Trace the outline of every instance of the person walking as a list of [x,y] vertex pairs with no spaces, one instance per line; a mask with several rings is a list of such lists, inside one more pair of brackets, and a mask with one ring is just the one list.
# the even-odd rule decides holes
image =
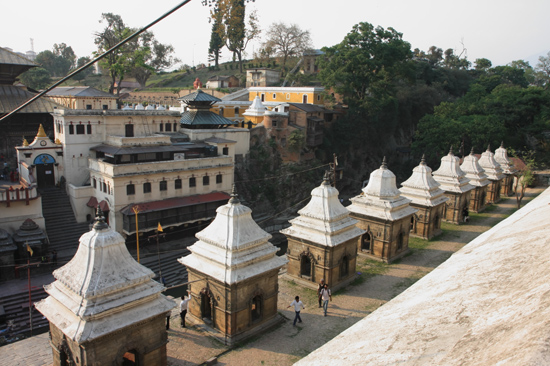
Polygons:
[[331,290],[329,289],[327,284],[326,283],[324,287],[321,291],[321,295],[323,302],[323,306],[324,314],[325,318],[327,316],[328,304],[329,300],[332,301],[331,292]]
[[317,293],[318,299],[319,308],[323,307],[322,306],[322,302],[321,291],[324,287],[325,285],[324,279],[321,279],[319,284],[318,285]]
[[180,308],[181,326],[182,328],[186,328],[185,319],[188,309],[188,305],[189,301],[190,300],[188,296],[183,296],[181,297],[182,301],[180,303]]
[[303,304],[301,300],[300,302],[299,296],[296,296],[295,299],[287,308],[294,306],[295,312],[295,318],[293,324],[293,326],[295,326],[297,321],[300,323],[302,323],[302,318],[301,320],[300,314],[301,308],[305,310],[305,306]]

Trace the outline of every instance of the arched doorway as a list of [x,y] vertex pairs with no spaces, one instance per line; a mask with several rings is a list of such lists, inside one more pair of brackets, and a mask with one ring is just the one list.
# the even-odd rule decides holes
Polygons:
[[253,323],[261,321],[262,317],[262,299],[260,295],[257,295],[253,297],[251,304],[251,319]]
[[411,216],[410,228],[410,232],[415,233],[416,229],[416,220],[414,215]]
[[33,163],[36,168],[36,173],[37,183],[39,187],[55,186],[55,180],[54,165],[56,161],[51,155],[47,154],[40,154],[34,159]]
[[204,289],[206,290],[201,291],[201,316],[203,320],[204,321],[208,323],[212,323],[212,311],[211,296],[208,290]]
[[371,233],[367,232],[368,233],[363,234],[361,238],[361,250],[364,251],[371,251],[372,245],[372,238]]
[[302,255],[300,261],[300,273],[302,277],[306,277],[311,278],[311,274],[312,266],[311,259],[306,255]]

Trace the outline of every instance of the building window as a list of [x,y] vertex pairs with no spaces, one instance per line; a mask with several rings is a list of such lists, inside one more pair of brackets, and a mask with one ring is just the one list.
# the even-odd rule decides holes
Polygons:
[[228,147],[224,147],[222,151],[223,155],[227,155],[225,156],[229,155]]
[[163,132],[164,124],[163,123],[159,123],[159,126],[160,132]]
[[203,176],[203,186],[205,186],[209,185],[209,176]]
[[317,100],[320,101],[321,99],[321,95],[317,95]]
[[86,127],[87,130],[86,133],[91,135],[92,133],[92,128],[91,124],[88,124]]
[[173,123],[173,131],[176,132],[177,130],[177,123]]
[[70,124],[72,125],[69,125],[69,134],[72,134],[70,135],[74,134],[74,125]]
[[289,100],[290,100],[290,93],[287,93],[286,95],[286,99]]
[[263,103],[265,100],[265,95],[263,92],[261,95],[261,98],[260,98]]
[[133,184],[128,184],[126,188],[127,188],[127,195],[134,195],[135,193],[135,185]]
[[277,127],[277,121],[273,120],[272,123],[272,127]]
[[217,176],[216,174],[216,182],[217,184],[221,184],[222,182],[223,177],[222,174],[218,174]]
[[261,320],[262,318],[262,300],[261,296],[257,295],[252,299],[251,306],[251,316],[252,322],[257,322]]
[[177,189],[181,189],[182,187],[182,180],[180,179],[176,179],[175,181],[174,188]]
[[105,182],[103,182],[102,185],[102,191],[105,193],[109,192],[107,190],[107,186]]
[[224,116],[224,109],[222,108],[219,109],[219,114],[220,116]]
[[196,185],[196,179],[195,177],[191,177],[190,179],[189,177],[189,187],[195,187]]
[[235,107],[235,113],[234,111],[235,116],[238,116],[240,111],[239,108],[240,107]]
[[125,127],[125,137],[134,137],[134,128],[133,124],[126,124]]
[[97,187],[97,182],[95,178],[93,178],[92,181],[93,188],[96,189]]
[[151,183],[149,182],[147,182],[143,184],[143,193],[151,193]]
[[172,125],[170,123],[166,123],[165,130],[167,132],[171,132],[172,128]]
[[104,110],[108,110],[108,105],[102,105],[102,109]]
[[159,190],[162,191],[166,191],[167,189],[167,181],[165,180],[159,182]]
[[76,133],[80,135],[83,134],[85,134],[85,126],[80,124],[76,126]]
[[87,104],[86,106],[86,110],[91,110],[92,109],[92,105]]

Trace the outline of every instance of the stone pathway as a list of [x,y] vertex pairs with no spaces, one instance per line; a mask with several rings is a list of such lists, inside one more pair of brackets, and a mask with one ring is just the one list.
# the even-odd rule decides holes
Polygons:
[[[411,242],[411,254],[390,265],[363,259],[358,259],[358,279],[351,285],[333,294],[333,301],[329,303],[329,312],[326,318],[318,307],[315,291],[298,287],[292,282],[280,279],[279,284],[279,314],[288,320],[266,333],[249,340],[232,350],[194,327],[182,329],[179,324],[178,310],[174,309],[169,333],[168,354],[168,365],[199,365],[216,356],[219,365],[291,365],[310,353],[405,290],[417,280],[432,270],[473,239],[515,211],[516,205],[514,197],[501,200],[499,204],[491,206],[480,214],[471,214],[470,224],[458,226],[443,223],[444,234],[432,241],[415,240]],[[51,353],[47,333],[0,348],[0,365],[51,365]],[[302,312],[303,323],[296,327],[292,327],[293,310],[286,308],[296,295],[300,296],[306,307]],[[523,204],[543,191],[542,187],[529,190]]]

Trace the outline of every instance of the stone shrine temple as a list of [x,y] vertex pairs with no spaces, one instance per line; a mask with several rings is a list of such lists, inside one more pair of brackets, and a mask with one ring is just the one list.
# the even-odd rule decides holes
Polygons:
[[439,188],[440,184],[432,177],[432,172],[431,168],[427,166],[423,155],[419,165],[413,169],[413,173],[409,179],[402,183],[401,195],[412,201],[410,205],[419,211],[411,217],[411,222],[410,235],[425,239],[429,239],[441,233],[441,221],[443,217],[444,207],[449,198],[445,196],[445,192]]
[[13,279],[15,276],[14,265],[15,267],[15,254],[17,250],[17,246],[14,242],[10,234],[5,230],[0,228],[0,282],[9,279]]
[[495,160],[494,155],[490,150],[490,146],[488,146],[486,151],[482,154],[479,160],[479,165],[484,169],[487,176],[490,182],[487,189],[487,203],[496,203],[500,200],[501,186],[505,177],[502,169],[497,161]]
[[278,273],[280,268],[287,263],[286,258],[275,255],[278,249],[269,242],[271,235],[260,228],[251,217],[251,209],[241,204],[234,189],[229,202],[217,209],[217,215],[210,225],[195,235],[200,240],[188,248],[192,253],[177,260],[187,267],[190,296],[189,308],[187,316],[193,323],[205,326],[221,341],[229,345],[255,334],[277,323],[280,319],[277,315],[278,283]]
[[53,353],[53,365],[134,365],[161,366],[167,364],[166,347],[167,342],[166,317],[175,304],[162,295],[164,286],[153,280],[154,273],[134,260],[128,251],[123,237],[106,224],[102,212],[98,209],[96,220],[92,230],[81,237],[77,252],[70,262],[53,272],[56,281],[44,287],[49,297],[37,303],[36,308],[50,321],[50,342]]
[[19,262],[26,262],[29,254],[27,250],[27,244],[32,249],[34,258],[39,258],[47,253],[48,249],[48,244],[47,237],[43,230],[31,219],[26,219],[13,236],[13,240],[17,246],[17,258]]
[[439,169],[433,173],[434,179],[441,185],[440,188],[444,190],[446,195],[449,199],[445,205],[444,216],[444,220],[452,223],[459,224],[463,222],[464,214],[464,210],[469,208],[471,192],[475,187],[470,185],[465,173],[461,170],[458,157],[454,156],[451,148],[448,154],[441,159],[441,164]]
[[470,197],[469,211],[476,212],[480,212],[484,210],[487,204],[487,190],[490,183],[485,172],[478,162],[478,160],[474,153],[473,146],[470,154],[464,158],[463,162],[460,167],[462,171],[466,173],[466,178],[468,178],[470,185],[474,186],[474,188],[471,192]]
[[501,196],[509,196],[513,194],[514,190],[514,179],[518,171],[511,160],[509,159],[507,151],[501,142],[501,146],[497,149],[495,151],[494,157],[497,163],[500,165],[505,177],[501,184],[501,190],[500,192]]
[[354,279],[356,271],[357,244],[359,237],[366,232],[356,226],[357,220],[349,218],[349,212],[340,202],[338,198],[338,190],[330,185],[328,176],[326,173],[324,179],[320,186],[312,190],[310,202],[298,212],[299,216],[290,221],[291,226],[280,231],[288,237],[287,257],[289,262],[286,276],[301,285],[314,289],[323,278],[333,291],[344,286]]
[[347,207],[351,216],[359,221],[357,226],[361,229],[366,231],[358,242],[358,254],[382,261],[389,262],[402,256],[408,252],[408,243],[411,218],[418,210],[410,206],[411,200],[402,196],[396,185],[396,177],[387,167],[385,157],[381,167],[371,173],[367,186],[363,189],[361,194],[351,199],[352,204]]

